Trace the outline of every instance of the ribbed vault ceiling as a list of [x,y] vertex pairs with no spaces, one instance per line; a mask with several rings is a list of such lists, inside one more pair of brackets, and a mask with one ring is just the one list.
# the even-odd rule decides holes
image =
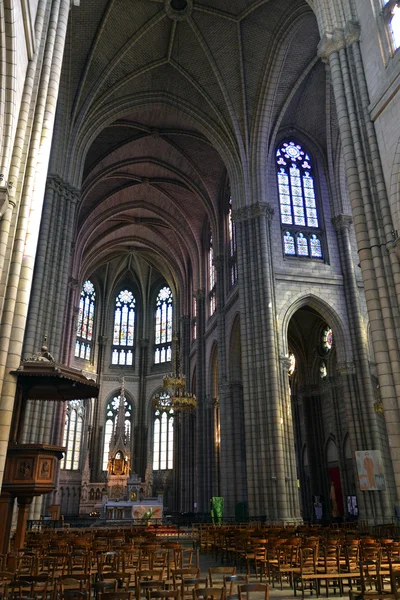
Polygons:
[[[248,175],[259,170],[260,154],[266,154],[272,135],[279,123],[290,124],[298,114],[304,119],[304,93],[300,91],[303,79],[314,85],[319,105],[310,121],[310,129],[324,141],[325,129],[318,115],[324,100],[324,70],[314,62],[319,33],[314,16],[306,0],[189,0],[186,12],[173,11],[165,0],[86,0],[71,11],[71,23],[64,78],[71,104],[71,120],[66,135],[69,156],[73,156],[67,177],[83,190],[79,210],[75,265],[81,265],[85,273],[124,253],[138,252],[165,273],[170,265],[170,274],[177,282],[187,275],[189,263],[193,271],[196,286],[202,286],[201,257],[207,223],[211,224],[214,237],[218,245],[217,216],[229,173],[231,180],[242,181],[242,191],[236,186],[235,205],[254,201],[254,190],[247,189],[244,182],[255,179]],[[298,87],[299,92],[285,109],[287,98]]]

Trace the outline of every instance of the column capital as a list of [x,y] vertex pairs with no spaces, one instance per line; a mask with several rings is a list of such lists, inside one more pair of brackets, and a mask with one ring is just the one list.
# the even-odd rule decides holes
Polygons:
[[269,203],[259,202],[254,203],[254,204],[240,208],[232,212],[232,217],[235,222],[247,221],[261,216],[265,216],[271,222],[274,212],[274,211]]
[[81,194],[80,190],[74,187],[68,183],[64,181],[61,177],[55,174],[49,174],[47,178],[46,183],[47,188],[52,189],[60,195],[65,197],[65,198],[73,203],[77,203],[79,199]]
[[352,216],[344,214],[339,214],[332,218],[331,221],[333,226],[336,230],[337,231],[346,230],[350,230],[352,223],[353,225],[353,220]]
[[336,366],[336,369],[340,376],[341,375],[347,375],[354,374],[355,372],[355,365],[353,361],[341,361],[343,362],[338,362]]
[[291,361],[289,357],[284,355],[281,355],[279,358],[281,366],[284,372],[288,374],[289,370],[291,366]]
[[337,52],[359,41],[360,37],[360,24],[356,21],[348,21],[344,28],[336,27],[331,31],[327,31],[322,35],[316,52],[323,62],[329,62],[329,57],[332,53]]
[[79,283],[77,279],[71,277],[68,282],[68,285],[70,289],[74,290],[78,287],[78,283]]
[[150,343],[149,339],[145,338],[139,340],[139,346],[144,349],[148,348],[150,344]]

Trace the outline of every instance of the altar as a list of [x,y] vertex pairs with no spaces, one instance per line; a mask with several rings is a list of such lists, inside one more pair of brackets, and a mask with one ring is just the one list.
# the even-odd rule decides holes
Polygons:
[[155,498],[146,498],[137,501],[111,500],[107,500],[104,505],[104,517],[108,520],[133,520],[137,523],[138,521],[148,525],[148,522],[152,522],[160,521],[163,516],[163,504],[162,497],[157,497]]

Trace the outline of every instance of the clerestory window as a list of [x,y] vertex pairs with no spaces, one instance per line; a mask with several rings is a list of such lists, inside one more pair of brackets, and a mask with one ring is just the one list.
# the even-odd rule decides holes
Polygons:
[[293,140],[287,140],[280,144],[276,152],[276,164],[282,233],[283,251],[285,256],[321,259],[323,258],[320,221],[318,214],[312,162],[309,155],[300,144]]
[[389,32],[391,39],[393,50],[397,50],[400,46],[400,1],[396,0],[385,0],[383,8],[383,16],[385,24]]
[[93,352],[92,344],[93,344],[94,321],[95,309],[95,290],[91,281],[87,280],[83,285],[80,296],[75,349],[75,357],[87,360],[91,360]]
[[135,324],[135,297],[131,291],[125,289],[120,292],[116,298],[115,304],[114,315],[113,345],[112,350],[112,365],[133,366],[134,348]]

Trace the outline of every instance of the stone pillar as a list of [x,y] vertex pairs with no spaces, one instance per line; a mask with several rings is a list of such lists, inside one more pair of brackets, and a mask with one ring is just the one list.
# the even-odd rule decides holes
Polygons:
[[141,339],[139,342],[139,371],[140,381],[139,388],[138,407],[136,419],[135,434],[135,438],[134,465],[133,469],[136,474],[144,480],[148,456],[148,431],[149,427],[148,420],[148,407],[146,404],[147,382],[147,378],[149,358],[149,339]]
[[78,191],[56,176],[49,176],[47,182],[42,219],[35,265],[35,269],[23,351],[29,356],[35,352],[44,335],[48,336],[52,351],[58,361],[61,357],[61,335],[63,327],[65,306],[69,295],[68,284],[68,267],[72,242],[76,205],[80,195]]
[[[373,125],[368,110],[368,97],[363,66],[360,57],[358,24],[350,21],[333,27],[329,32],[322,26],[323,35],[319,47],[319,55],[329,64],[340,132],[350,200],[354,217],[354,226],[369,318],[371,335],[385,416],[396,490],[393,489],[393,477],[390,465],[386,464],[387,493],[379,493],[382,509],[376,516],[376,520],[391,518],[396,500],[400,495],[400,467],[399,463],[400,437],[399,423],[400,393],[399,310],[400,284],[397,257],[387,250],[393,241],[393,227]],[[370,420],[369,427],[375,443],[379,444],[379,439],[374,433],[374,423]]]
[[210,445],[210,431],[209,412],[210,408],[206,398],[205,357],[205,343],[204,339],[205,331],[205,297],[204,290],[198,290],[195,295],[196,299],[197,330],[196,341],[196,394],[197,400],[196,419],[197,441],[197,503],[199,512],[209,512],[209,504],[212,493],[210,478],[209,459]]
[[[357,369],[353,366],[353,370],[345,369],[344,374],[354,380],[351,385],[352,393],[348,395],[349,406],[346,406],[347,428],[349,433],[351,446],[355,450],[370,449],[380,449],[384,460],[386,473],[392,481],[391,466],[390,461],[384,459],[390,455],[386,437],[382,438],[377,425],[377,416],[374,411],[375,396],[371,376],[367,345],[367,334],[362,319],[362,313],[357,281],[355,273],[350,237],[350,231],[353,221],[350,216],[341,214],[333,218],[332,222],[336,230],[343,277],[344,289],[348,319],[348,333],[356,359]],[[378,492],[365,492],[357,494],[364,497],[360,505],[360,517],[367,519],[372,522],[376,520],[386,520],[391,518],[390,499],[390,491]]]
[[240,297],[244,408],[244,423],[246,435],[246,459],[249,512],[251,516],[265,516],[270,520],[278,521],[297,520],[299,516],[298,493],[288,466],[293,463],[294,445],[285,436],[291,416],[287,409],[287,394],[283,392],[279,363],[274,290],[274,280],[271,255],[270,224],[273,212],[268,204],[257,203],[234,211],[238,243],[238,271],[241,288]]
[[[43,201],[45,178],[49,160],[50,146],[53,130],[67,27],[70,4],[69,0],[54,0],[50,5],[50,18],[46,38],[39,84],[38,99],[34,110],[31,135],[26,141],[27,158],[23,190],[21,196],[12,245],[10,267],[7,276],[0,336],[0,484],[3,475],[16,386],[15,377],[9,373],[18,367],[20,362],[28,309]],[[3,240],[8,232],[2,230]]]

